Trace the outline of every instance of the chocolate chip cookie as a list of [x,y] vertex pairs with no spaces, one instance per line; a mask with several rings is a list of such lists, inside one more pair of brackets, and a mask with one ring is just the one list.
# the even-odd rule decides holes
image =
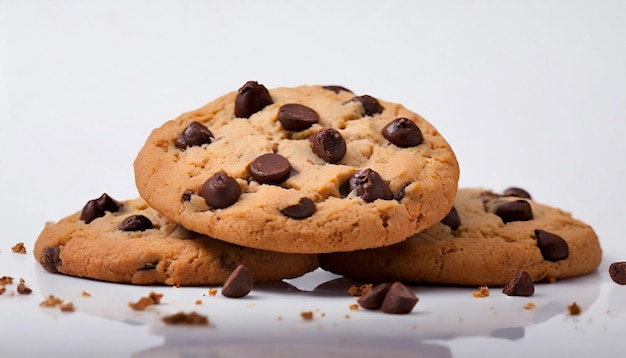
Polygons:
[[141,196],[155,209],[191,230],[247,247],[290,253],[319,253],[356,250],[391,245],[441,220],[451,208],[457,189],[459,168],[454,152],[439,132],[423,118],[402,106],[367,95],[356,95],[342,86],[308,86],[269,89],[251,80],[240,88],[194,111],[186,113],[154,130],[139,153],[134,163],[136,183]]
[[47,223],[35,243],[34,254],[38,262],[50,272],[113,282],[138,284],[195,285],[221,285],[238,265],[245,265],[251,273],[255,282],[278,280],[300,276],[319,267],[317,257],[313,255],[279,253],[247,248],[219,241],[191,231],[168,219],[147,205],[143,199],[116,201],[104,193],[100,198],[88,201],[83,210],[53,223]]
[[536,202],[524,189],[512,188],[500,194],[480,189],[459,189],[453,208],[444,220],[398,244],[383,248],[344,253],[325,254],[320,256],[320,266],[327,270],[350,278],[372,282],[396,280],[401,281],[480,286],[492,285],[503,286],[510,282],[517,271],[526,270],[534,282],[549,281],[582,275],[594,271],[600,264],[602,253],[597,236],[590,226],[572,217],[570,213]]

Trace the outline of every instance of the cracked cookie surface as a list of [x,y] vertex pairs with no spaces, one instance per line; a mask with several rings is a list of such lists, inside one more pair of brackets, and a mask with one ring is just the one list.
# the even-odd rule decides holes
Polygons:
[[371,282],[396,280],[400,281],[479,286],[490,285],[506,285],[518,270],[526,270],[535,282],[575,277],[592,272],[600,264],[602,252],[597,236],[590,226],[574,218],[568,212],[536,202],[528,197],[521,197],[515,192],[511,195],[501,195],[481,189],[461,188],[458,192],[454,207],[458,215],[456,220],[445,220],[413,236],[401,243],[380,249],[364,250],[348,253],[334,253],[320,256],[320,266],[329,271],[355,279]]
[[278,280],[297,277],[318,268],[316,255],[287,254],[247,248],[219,241],[191,231],[168,219],[147,205],[143,198],[118,202],[106,196],[107,205],[103,205],[103,197],[90,201],[82,211],[66,217],[55,223],[47,223],[35,243],[34,254],[38,262],[47,270],[51,272],[112,282],[139,284],[160,284],[181,286],[192,285],[221,285],[234,269],[241,263],[249,269],[255,282]]
[[136,184],[141,196],[155,209],[192,230],[247,247],[291,253],[317,253],[347,251],[386,246],[402,241],[413,233],[437,223],[450,210],[457,188],[459,169],[455,154],[440,133],[426,120],[402,106],[366,95],[358,96],[342,87],[305,86],[264,90],[262,85],[249,82],[239,90],[221,97],[201,108],[167,122],[152,132],[134,162]]

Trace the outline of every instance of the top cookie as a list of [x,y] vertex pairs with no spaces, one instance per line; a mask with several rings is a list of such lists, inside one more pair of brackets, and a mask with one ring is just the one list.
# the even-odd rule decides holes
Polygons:
[[459,167],[454,153],[446,141],[430,123],[402,106],[368,96],[358,96],[340,86],[308,86],[269,89],[255,82],[248,82],[240,89],[166,123],[152,132],[134,162],[136,184],[141,195],[151,206],[189,229],[232,243],[260,249],[293,253],[318,253],[348,251],[392,245],[437,222],[446,215],[452,206],[457,189]]

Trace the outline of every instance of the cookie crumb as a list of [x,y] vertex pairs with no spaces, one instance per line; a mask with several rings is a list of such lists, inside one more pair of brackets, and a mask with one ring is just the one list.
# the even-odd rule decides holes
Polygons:
[[609,267],[609,273],[612,280],[616,283],[622,285],[626,285],[626,262],[613,262]]
[[130,302],[127,304],[134,310],[145,310],[148,306],[159,304],[163,294],[152,292],[150,292],[149,296],[143,297],[140,298],[136,303]]
[[576,302],[573,302],[573,303],[567,306],[568,311],[570,315],[580,315],[582,311],[582,309],[578,306]]
[[373,288],[373,284],[364,284],[359,286],[353,285],[348,289],[348,293],[352,296],[359,297],[368,293],[371,292],[372,288]]
[[6,290],[5,286],[4,285],[0,285],[0,295],[4,293]]
[[301,317],[305,320],[309,321],[313,319],[313,312],[311,311],[305,311],[301,312]]
[[209,290],[209,295],[211,296],[215,296],[217,294],[218,290],[214,288],[213,288]]
[[91,297],[91,294],[85,291],[82,291],[81,294],[82,297]]
[[72,302],[67,302],[69,303],[65,303],[60,306],[60,310],[64,312],[74,312],[75,310],[75,308]]
[[523,308],[523,309],[527,310],[531,310],[536,308],[536,306],[534,302],[529,302],[521,308]]
[[196,305],[200,305],[204,302],[201,300],[196,300],[195,303]]
[[352,317],[348,314],[347,313],[344,317],[346,318],[344,319],[349,319]]
[[8,285],[13,284],[13,277],[7,276],[3,276],[1,277],[0,278],[0,285]]
[[64,302],[63,300],[56,297],[52,295],[48,295],[46,299],[40,303],[41,308],[42,307],[58,307],[63,312],[74,312],[75,308],[72,302]]
[[21,278],[20,281],[20,282],[17,287],[17,292],[20,294],[24,294],[24,295],[33,293],[32,292],[32,290],[28,287],[25,284],[25,280]]
[[357,304],[351,304],[349,307],[349,309],[354,311],[359,309],[359,305]]
[[278,316],[277,319],[278,321],[282,321],[283,319],[283,317],[282,316]]
[[163,317],[162,320],[165,324],[174,325],[193,325],[206,326],[209,324],[209,320],[207,316],[199,314],[195,312],[186,313],[182,312],[177,313]]
[[489,290],[487,286],[479,286],[478,290],[477,290],[473,292],[473,296],[479,298],[484,297],[488,297],[489,295]]
[[27,252],[23,242],[19,242],[12,247],[12,251],[15,253],[24,254],[28,253]]

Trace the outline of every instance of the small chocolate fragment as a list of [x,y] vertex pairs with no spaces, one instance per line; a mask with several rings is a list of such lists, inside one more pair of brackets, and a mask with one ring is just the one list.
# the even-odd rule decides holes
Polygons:
[[523,296],[528,297],[534,295],[534,284],[532,279],[529,273],[525,270],[521,270],[516,272],[511,280],[503,289],[503,293],[509,296]]
[[381,199],[388,200],[393,199],[393,193],[392,193],[388,183],[376,172],[369,168],[357,172],[348,180],[348,192],[353,192],[367,202],[371,202],[377,199]]
[[252,276],[248,269],[243,265],[240,264],[229,276],[226,280],[221,291],[224,296],[231,298],[239,298],[248,295],[251,290],[253,286],[253,281]]
[[57,267],[61,266],[60,252],[60,248],[57,246],[47,246],[42,251],[42,255],[41,264],[43,268],[49,272],[54,273],[58,273]]
[[309,136],[309,141],[312,151],[319,157],[325,161],[331,163],[337,163],[345,156],[347,148],[345,141],[340,132],[332,128],[325,128]]
[[186,190],[181,197],[183,201],[190,201],[194,193],[192,190]]
[[528,221],[533,219],[532,209],[529,203],[525,200],[518,200],[504,203],[499,205],[495,209],[495,214],[501,218],[504,223],[516,221]]
[[158,261],[151,261],[153,262],[148,262],[144,264],[141,268],[137,269],[140,271],[151,270],[156,269],[157,265],[158,265]]
[[235,102],[235,117],[248,118],[253,114],[264,108],[266,106],[273,103],[273,101],[269,92],[264,86],[255,81],[247,81],[239,90]]
[[343,91],[351,93],[353,93],[352,91],[342,86],[336,85],[327,85],[322,87],[324,88],[324,89],[332,91],[336,93]]
[[239,198],[241,194],[241,188],[235,179],[227,175],[225,172],[222,171],[215,174],[206,181],[202,186],[200,190],[200,194],[205,200],[208,205],[217,209],[225,208],[235,203]]
[[253,178],[260,183],[276,184],[282,182],[288,177],[291,170],[291,166],[288,160],[281,155],[274,153],[266,153],[254,159],[250,165],[250,172]]
[[613,262],[609,267],[609,273],[612,280],[616,283],[622,285],[626,285],[626,262]]
[[404,285],[400,282],[394,282],[390,287],[385,297],[381,308],[384,313],[393,314],[406,314],[410,313],[418,301],[418,298]]
[[382,283],[373,287],[370,292],[361,296],[357,300],[357,302],[361,307],[372,310],[376,310],[381,308],[386,295],[390,288],[392,284],[390,283]]
[[152,222],[146,217],[142,215],[132,215],[123,220],[118,226],[117,229],[124,231],[143,231],[154,228]]
[[528,199],[532,201],[532,198],[530,194],[525,190],[517,187],[509,187],[511,188],[507,188],[503,193],[503,196],[510,196]]
[[564,239],[557,235],[540,229],[535,229],[535,237],[538,246],[544,259],[553,262],[566,259],[569,255],[569,250],[567,242]]
[[453,230],[457,230],[461,223],[460,218],[457,211],[455,207],[452,207],[448,214],[440,221],[443,224],[448,226]]
[[382,135],[393,144],[404,148],[417,146],[423,142],[423,136],[421,131],[417,125],[412,121],[404,117],[400,117],[387,124],[382,130]]
[[314,202],[309,198],[303,197],[305,198],[301,198],[298,204],[289,206],[279,211],[284,215],[293,219],[304,219],[309,217],[313,215],[316,211],[316,206]]
[[284,105],[279,108],[278,117],[284,129],[292,131],[297,131],[306,129],[318,122],[319,116],[315,110],[303,105],[294,103]]
[[175,146],[180,149],[185,149],[190,146],[200,146],[204,144],[209,144],[213,142],[215,138],[208,128],[202,124],[196,121],[190,123],[177,138],[175,142]]
[[88,224],[96,218],[104,216],[106,211],[113,212],[118,211],[119,207],[117,203],[110,197],[104,192],[99,198],[90,200],[87,203],[83,208],[80,217],[81,220],[85,221],[86,224]]
[[361,103],[364,111],[364,115],[371,116],[376,114],[380,114],[384,109],[377,99],[369,95],[365,95],[361,96],[357,96],[348,101],[349,102],[355,101]]

